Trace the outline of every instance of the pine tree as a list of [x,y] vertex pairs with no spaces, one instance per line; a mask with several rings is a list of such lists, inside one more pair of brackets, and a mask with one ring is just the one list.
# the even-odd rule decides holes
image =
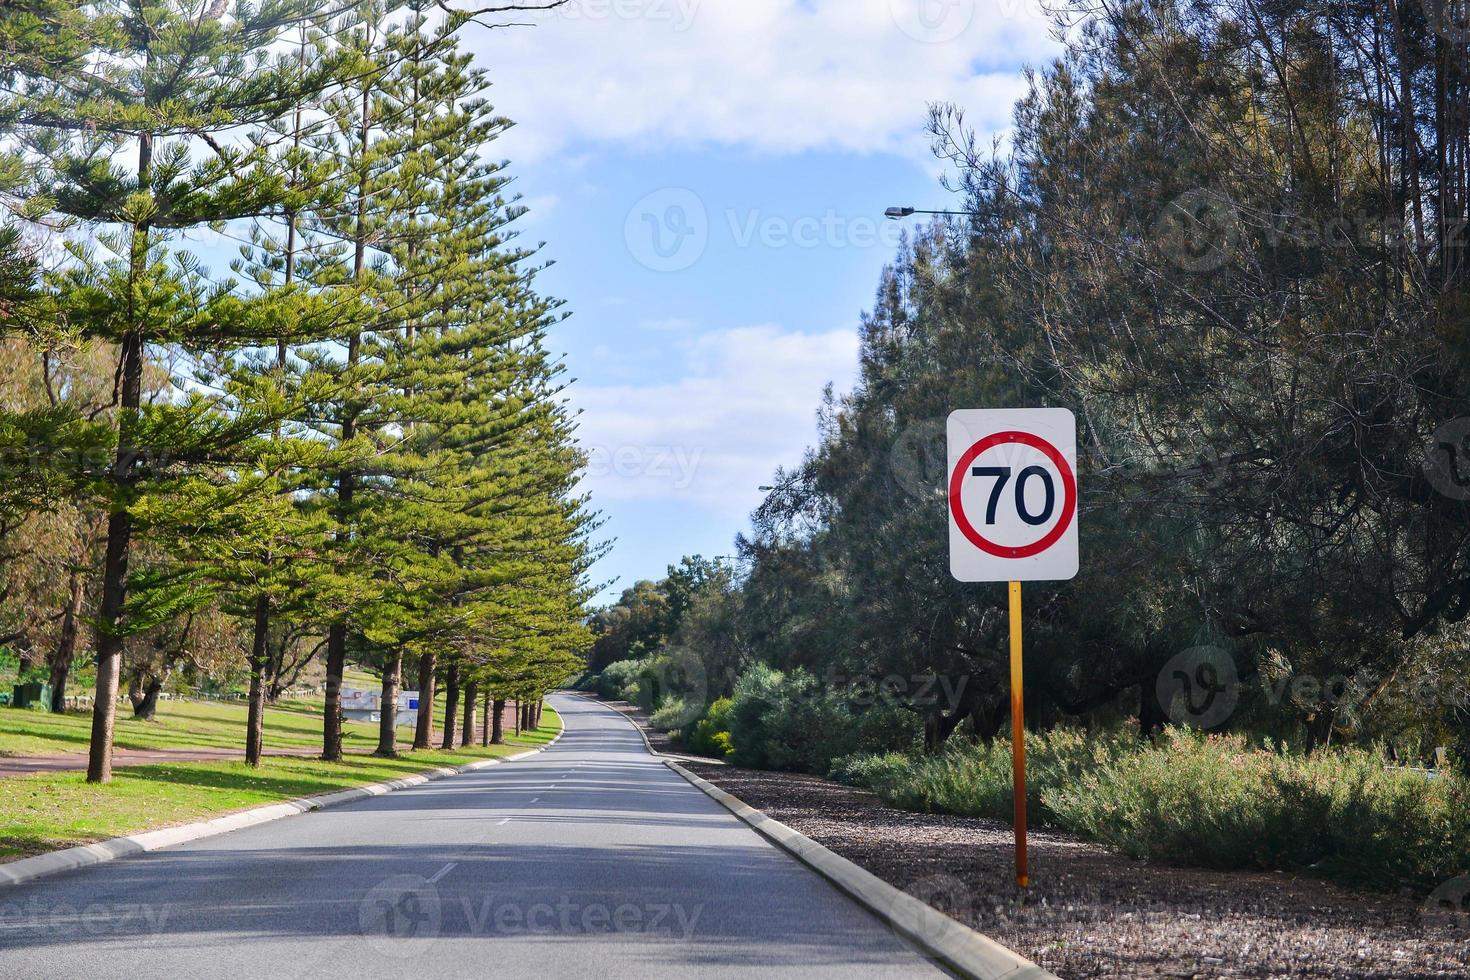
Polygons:
[[[181,595],[169,581],[158,595],[130,594],[130,559],[136,535],[169,512],[159,506],[164,494],[187,497],[187,504],[206,506],[211,493],[232,494],[217,473],[196,487],[183,486],[188,474],[234,462],[230,454],[257,434],[264,420],[254,412],[225,417],[207,394],[177,390],[168,399],[145,405],[143,379],[150,344],[199,348],[257,343],[283,321],[307,328],[313,317],[273,309],[273,297],[244,297],[231,283],[213,284],[195,258],[171,248],[172,237],[191,228],[257,215],[272,208],[281,186],[257,168],[258,151],[224,144],[237,129],[275,116],[325,79],[329,65],[307,68],[273,58],[269,49],[289,28],[309,18],[314,5],[302,0],[273,0],[231,8],[222,0],[173,0],[145,5],[109,0],[74,5],[40,33],[87,39],[60,68],[41,57],[15,66],[18,81],[0,116],[57,159],[58,180],[51,196],[57,213],[103,226],[98,248],[69,243],[70,262],[50,279],[68,328],[119,345],[113,448],[103,487],[109,513],[98,622],[98,671],[88,781],[110,780],[112,735],[124,639],[159,613],[180,608]],[[131,156],[131,168],[116,163]]]

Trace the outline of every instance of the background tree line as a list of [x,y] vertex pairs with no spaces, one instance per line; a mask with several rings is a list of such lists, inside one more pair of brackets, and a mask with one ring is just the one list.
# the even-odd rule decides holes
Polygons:
[[[581,464],[560,363],[544,346],[560,305],[537,292],[535,250],[518,244],[507,164],[492,157],[495,139],[511,124],[487,102],[488,78],[458,46],[462,28],[499,7],[460,11],[427,0],[74,2],[0,3],[0,358],[0,632],[28,675],[44,669],[61,709],[69,671],[96,659],[89,781],[110,779],[112,726],[121,690],[147,713],[172,670],[241,674],[250,691],[246,757],[260,761],[262,707],[318,658],[325,669],[324,758],[341,758],[341,682],[348,658],[383,675],[382,755],[395,752],[393,707],[407,669],[430,706],[442,677],[469,730],[476,700],[535,702],[577,663],[594,520],[574,488]],[[201,259],[198,243],[239,252],[227,271]],[[435,740],[433,711],[421,711],[415,747]]]

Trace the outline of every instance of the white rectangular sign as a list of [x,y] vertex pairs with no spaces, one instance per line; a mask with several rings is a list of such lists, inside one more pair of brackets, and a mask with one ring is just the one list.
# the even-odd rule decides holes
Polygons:
[[955,579],[966,582],[1010,582],[1070,580],[1079,570],[1078,527],[1079,500],[1076,459],[1076,425],[1074,415],[1066,409],[1035,409],[960,410],[949,415],[947,426],[951,571]]

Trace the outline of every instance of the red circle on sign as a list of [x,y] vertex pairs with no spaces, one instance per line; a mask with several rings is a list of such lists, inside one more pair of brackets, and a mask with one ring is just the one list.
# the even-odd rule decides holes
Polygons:
[[[1065,534],[1075,515],[1077,500],[1076,480],[1071,468],[1058,449],[1043,439],[1031,433],[1019,431],[1005,431],[990,435],[973,445],[960,459],[951,476],[949,491],[951,510],[962,535],[979,549],[995,557],[1016,559],[1036,556],[1052,546]],[[1050,532],[1034,543],[1019,547],[1004,546],[988,540],[975,529],[964,512],[961,496],[963,481],[970,466],[981,454],[998,445],[1019,443],[1042,452],[1056,467],[1062,481],[1064,502],[1061,516]]]

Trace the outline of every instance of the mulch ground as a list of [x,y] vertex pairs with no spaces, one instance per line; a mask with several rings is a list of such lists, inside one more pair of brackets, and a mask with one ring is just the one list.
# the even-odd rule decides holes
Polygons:
[[1033,830],[1030,839],[1032,887],[1024,894],[1013,884],[1013,846],[1010,826],[991,820],[913,813],[890,808],[870,793],[810,776],[746,770],[720,764],[685,763],[687,768],[758,809],[1065,978],[1083,977],[1382,978],[1470,977],[1470,909],[1457,914],[1428,912],[1420,898],[1358,892],[1314,879],[1279,873],[1221,872],[1144,864],[1064,834]]

